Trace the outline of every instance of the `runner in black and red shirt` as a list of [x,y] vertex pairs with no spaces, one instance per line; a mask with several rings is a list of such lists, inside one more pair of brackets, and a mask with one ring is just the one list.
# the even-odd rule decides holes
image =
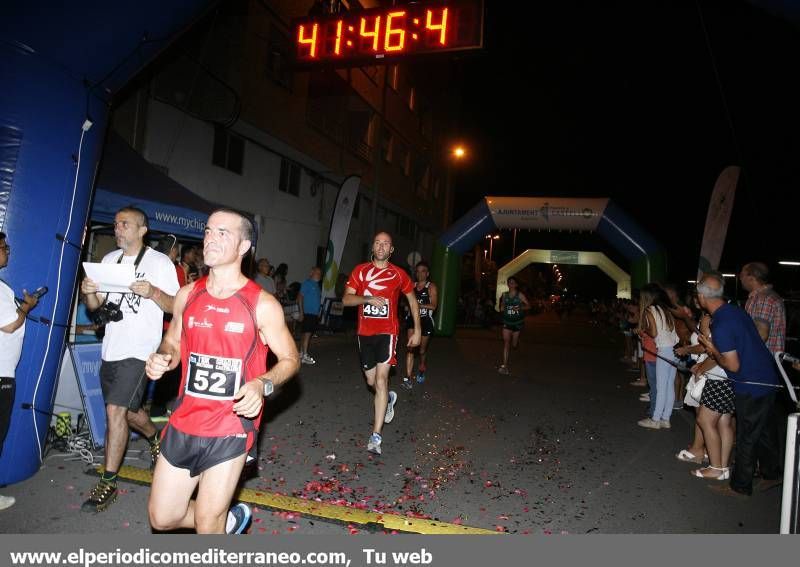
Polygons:
[[[252,247],[254,230],[251,221],[236,211],[221,209],[209,216],[204,235],[204,259],[211,273],[180,289],[175,299],[172,322],[157,353],[150,355],[145,366],[148,377],[155,380],[181,363],[184,370],[176,406],[162,435],[160,457],[156,464],[148,508],[152,527],[157,530],[194,529],[199,533],[243,533],[252,515],[244,503],[229,508],[248,453],[255,442],[263,408],[263,397],[295,374],[299,367],[299,356],[293,339],[284,322],[283,309],[276,299],[241,273],[241,260]],[[268,348],[277,356],[277,362],[268,372],[266,365]],[[196,500],[190,500],[196,489]]]
[[384,423],[388,423],[394,418],[394,405],[397,399],[396,392],[388,390],[389,368],[396,364],[396,347],[399,333],[398,300],[401,293],[405,296],[409,304],[414,324],[414,331],[409,338],[408,347],[419,346],[421,335],[419,308],[413,289],[413,284],[406,272],[388,261],[394,250],[391,236],[385,232],[378,232],[373,241],[371,262],[359,265],[352,272],[347,282],[343,300],[344,306],[359,306],[358,329],[358,340],[361,363],[369,386],[375,389],[374,408],[374,428],[367,445],[369,452],[381,454],[381,431]]

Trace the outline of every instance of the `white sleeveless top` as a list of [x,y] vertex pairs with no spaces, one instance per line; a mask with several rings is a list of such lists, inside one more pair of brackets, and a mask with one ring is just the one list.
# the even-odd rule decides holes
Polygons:
[[674,328],[671,331],[667,326],[667,315],[662,310],[657,308],[654,306],[650,306],[648,310],[655,320],[656,330],[656,335],[654,338],[657,348],[671,348],[679,341],[678,336]]

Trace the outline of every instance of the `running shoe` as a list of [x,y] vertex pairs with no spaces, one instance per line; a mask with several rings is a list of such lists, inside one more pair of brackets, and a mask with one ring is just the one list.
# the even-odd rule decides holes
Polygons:
[[116,483],[111,483],[101,479],[92,489],[89,494],[89,498],[81,505],[81,511],[86,512],[93,512],[97,513],[103,511],[116,500],[117,494],[117,488]]
[[9,508],[15,504],[15,498],[11,496],[0,495],[0,510],[3,510]]
[[417,383],[422,384],[425,380],[425,371],[419,371],[416,377],[416,379]]
[[316,364],[316,360],[310,356],[308,354],[304,353],[301,358],[301,363],[304,364],[308,365],[312,365]]
[[384,423],[389,423],[393,420],[395,412],[394,410],[394,406],[397,400],[397,394],[393,391],[389,391],[389,400],[388,402],[384,420]]
[[504,365],[501,365],[498,369],[498,373],[502,374],[503,375],[509,375],[510,373],[510,371],[508,367]]
[[412,380],[407,377],[404,377],[402,381],[401,385],[404,389],[408,390],[412,390],[413,386],[413,384]]
[[381,453],[381,448],[382,438],[380,434],[373,432],[368,441],[367,448],[368,451],[378,455],[382,454]]
[[226,534],[240,534],[244,533],[249,525],[252,518],[252,513],[249,507],[243,503],[238,503],[230,508],[227,515],[226,528]]

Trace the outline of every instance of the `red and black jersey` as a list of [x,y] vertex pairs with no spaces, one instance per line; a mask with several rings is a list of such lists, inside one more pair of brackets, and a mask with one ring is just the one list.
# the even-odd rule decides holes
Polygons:
[[385,297],[389,300],[387,305],[379,308],[366,304],[359,306],[359,313],[358,334],[366,336],[381,334],[399,334],[399,321],[397,310],[399,295],[411,292],[414,285],[407,273],[400,268],[390,263],[384,268],[378,268],[372,262],[358,265],[352,272],[347,282],[347,287],[353,288],[357,295]]
[[207,276],[196,282],[187,299],[182,318],[181,357],[183,373],[176,407],[170,418],[170,425],[187,434],[209,437],[218,437],[252,432],[258,429],[262,414],[253,419],[240,418],[233,410],[233,397],[240,387],[265,373],[268,349],[259,338],[256,309],[261,287],[251,280],[228,299],[218,299],[211,296],[206,288]]

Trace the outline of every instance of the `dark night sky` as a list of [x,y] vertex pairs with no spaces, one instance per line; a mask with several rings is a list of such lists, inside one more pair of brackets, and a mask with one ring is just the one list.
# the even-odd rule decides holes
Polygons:
[[[800,256],[794,235],[796,189],[800,181],[800,83],[799,79],[800,27],[742,0],[615,2],[536,2],[525,8],[489,0],[487,4],[486,50],[458,61],[464,86],[460,135],[470,145],[472,158],[456,175],[456,219],[485,195],[505,195],[610,197],[656,237],[669,252],[669,278],[685,281],[696,269],[708,201],[717,175],[729,164],[743,167],[721,266],[725,271],[736,271],[745,260],[762,259],[771,263]],[[523,233],[519,245],[568,249],[585,241],[587,249],[608,249],[599,237]]]

